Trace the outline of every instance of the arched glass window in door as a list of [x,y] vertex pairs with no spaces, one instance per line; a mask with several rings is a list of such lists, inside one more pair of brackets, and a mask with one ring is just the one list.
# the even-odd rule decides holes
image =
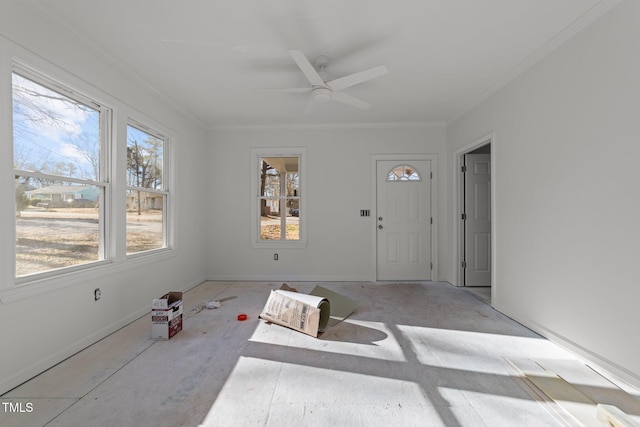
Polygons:
[[394,167],[387,175],[386,181],[421,181],[421,177],[419,173],[413,166],[406,164],[402,164]]

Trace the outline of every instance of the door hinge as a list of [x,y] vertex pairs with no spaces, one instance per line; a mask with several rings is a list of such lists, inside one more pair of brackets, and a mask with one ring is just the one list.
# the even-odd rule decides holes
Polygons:
[[467,267],[467,263],[466,261],[462,261],[461,266],[464,269],[468,268]]
[[466,220],[467,219],[467,215],[468,214],[464,213],[461,215],[461,219],[463,220]]
[[433,268],[433,264],[431,261],[430,266],[431,271]]
[[431,217],[430,220],[430,224],[433,224],[433,217]]
[[430,172],[430,179],[433,179],[433,172]]
[[461,172],[465,172],[467,171],[467,167],[466,165],[461,167]]

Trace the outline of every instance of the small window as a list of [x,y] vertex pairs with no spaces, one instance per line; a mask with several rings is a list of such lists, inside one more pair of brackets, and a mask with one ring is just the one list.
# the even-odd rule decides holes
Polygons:
[[110,112],[95,102],[58,83],[21,68],[12,73],[13,125],[13,143],[15,188],[16,276],[21,277],[84,264],[105,259],[105,199],[108,183],[104,165],[106,161],[104,150]]
[[388,173],[386,181],[420,181],[421,179],[420,175],[416,169],[411,166],[407,164],[403,164],[395,167]]
[[302,151],[282,152],[267,150],[256,151],[252,150],[255,157],[254,170],[254,210],[255,214],[254,243],[260,246],[279,246],[283,245],[296,246],[304,245],[304,224],[305,220],[303,178],[304,167]]
[[300,209],[300,189],[299,158],[295,157],[261,157],[259,161],[260,173],[260,240],[268,240],[285,241],[289,240],[296,241],[300,240],[300,225],[299,221]]
[[130,124],[127,128],[127,162],[126,171],[127,175],[126,204],[126,241],[127,255],[167,247],[166,231],[168,198],[165,151],[166,138],[150,130],[143,130],[142,125]]

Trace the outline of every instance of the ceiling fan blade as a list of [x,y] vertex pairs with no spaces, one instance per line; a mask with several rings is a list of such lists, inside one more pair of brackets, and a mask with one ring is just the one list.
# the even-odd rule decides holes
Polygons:
[[289,53],[290,55],[304,74],[312,86],[325,86],[325,83],[313,66],[302,52],[298,50],[290,50]]
[[331,99],[345,104],[353,107],[365,110],[369,109],[371,105],[368,103],[357,98],[347,94],[343,92],[332,92]]
[[388,70],[384,64],[370,69],[338,78],[326,83],[332,90],[337,91],[356,85],[375,78],[384,75],[388,73]]

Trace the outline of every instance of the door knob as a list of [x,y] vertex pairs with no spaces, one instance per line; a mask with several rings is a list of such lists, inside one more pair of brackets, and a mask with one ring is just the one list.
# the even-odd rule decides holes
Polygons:
[[380,216],[379,215],[378,220],[382,221],[380,220],[383,220],[383,218],[384,217]]
[[378,225],[379,230],[380,229],[383,229],[383,226],[382,225]]

